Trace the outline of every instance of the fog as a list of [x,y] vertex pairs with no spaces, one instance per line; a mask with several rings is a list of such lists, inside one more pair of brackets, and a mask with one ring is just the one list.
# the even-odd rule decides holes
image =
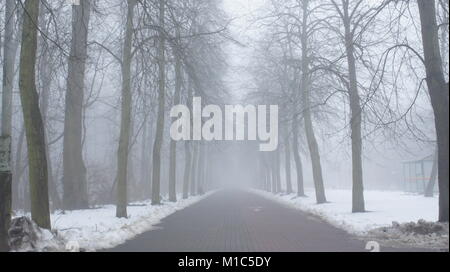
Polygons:
[[[364,192],[391,191],[423,196],[427,191],[441,196],[440,218],[448,222],[448,172],[443,165],[448,163],[448,132],[448,94],[442,86],[448,83],[448,3],[435,3],[432,17],[440,26],[433,34],[435,52],[429,52],[421,30],[428,27],[416,3],[395,1],[201,0],[180,1],[172,0],[108,0],[86,1],[73,5],[64,0],[42,1],[36,5],[29,1],[3,1],[0,5],[0,39],[3,86],[2,93],[2,137],[11,141],[2,160],[2,171],[12,177],[11,190],[4,190],[3,199],[11,199],[14,213],[30,213],[40,227],[50,228],[50,213],[60,210],[69,211],[115,205],[117,217],[127,217],[127,207],[135,202],[150,201],[154,205],[178,201],[224,188],[268,191],[276,195],[295,194],[299,197],[307,196],[319,204],[327,202],[327,190],[353,191],[353,212],[365,212]],[[226,106],[266,106],[268,110],[264,117],[259,110],[254,123],[256,132],[268,132],[275,126],[270,121],[270,106],[277,107],[276,132],[270,139],[278,142],[275,150],[261,151],[261,139],[249,140],[252,119],[248,111],[243,120],[224,117],[210,129],[222,128],[224,138],[207,141],[190,137],[199,132],[195,125],[207,125],[211,114],[196,119],[196,99],[201,99],[200,109],[210,104],[225,112]],[[190,113],[186,120],[187,137],[175,140],[170,131],[180,114],[170,115],[176,105]],[[227,139],[226,123],[235,121],[245,129],[245,140]],[[431,85],[430,69],[440,70],[440,88]],[[265,128],[258,121],[266,116]]]

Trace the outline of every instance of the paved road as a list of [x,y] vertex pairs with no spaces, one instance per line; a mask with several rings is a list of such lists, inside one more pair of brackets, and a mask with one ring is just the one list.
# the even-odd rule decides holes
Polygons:
[[110,250],[124,252],[263,252],[300,252],[311,251],[315,252],[330,251],[365,251],[365,242],[358,239],[330,225],[315,217],[295,209],[292,209],[249,192],[233,191],[223,191],[214,194],[201,201],[162,220],[157,229],[142,234],[120,246]]

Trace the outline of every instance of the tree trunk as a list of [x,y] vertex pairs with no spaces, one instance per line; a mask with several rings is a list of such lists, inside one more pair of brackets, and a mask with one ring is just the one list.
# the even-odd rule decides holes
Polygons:
[[271,166],[272,161],[271,154],[268,154],[267,159],[267,190],[268,192],[272,192],[274,191],[273,186],[274,182],[273,175],[273,170]]
[[[189,187],[191,182],[192,182],[191,178],[191,174],[193,167],[193,151],[192,153],[193,143],[186,140],[185,145],[185,164],[183,184],[183,199],[187,199],[189,196]],[[187,106],[191,111],[192,113],[193,105],[192,106],[193,96],[192,81],[189,77],[188,80],[188,85],[187,92],[188,90],[187,99]],[[190,116],[191,122],[190,121],[191,127],[190,131],[192,132],[193,117],[192,115]]]
[[13,181],[12,188],[12,199],[13,209],[16,208],[23,207],[23,202],[20,201],[21,200],[23,201],[23,198],[20,197],[19,186],[22,179],[22,176],[24,172],[24,168],[22,164],[22,154],[25,135],[25,129],[23,126],[20,133],[17,144],[15,160],[15,164],[13,172],[14,173],[12,183]]
[[185,143],[185,166],[184,170],[183,187],[183,199],[187,199],[189,196],[189,187],[191,174],[192,164],[191,145],[191,143],[187,141]]
[[281,184],[281,170],[280,163],[281,165],[280,154],[280,149],[277,149],[275,152],[275,162],[276,180],[276,193],[282,193],[283,190]]
[[256,168],[257,179],[258,179],[255,185],[257,189],[263,190],[265,189],[266,177],[265,169],[262,155],[258,155],[257,158],[257,170]]
[[351,24],[348,12],[348,2],[344,8],[344,17],[345,39],[346,52],[348,65],[349,81],[349,101],[351,113],[350,123],[351,127],[352,160],[352,177],[353,181],[352,198],[352,212],[354,213],[365,212],[364,190],[363,181],[362,158],[362,137],[361,133],[362,111],[357,83],[356,62],[354,55],[354,37],[351,30]]
[[9,251],[8,238],[8,230],[10,225],[12,209],[12,176],[10,166],[10,157],[10,152],[11,138],[9,137],[6,138],[2,136],[0,139],[0,156],[2,161],[0,171],[0,218],[0,252]]
[[160,205],[160,186],[161,158],[161,151],[163,143],[164,128],[165,116],[165,39],[163,30],[165,22],[165,0],[159,0],[159,25],[160,29],[159,34],[158,59],[159,73],[159,87],[158,110],[158,114],[156,134],[154,145],[153,154],[153,164],[152,187],[152,205]]
[[273,185],[272,187],[273,182],[273,178],[271,164],[270,166],[271,160],[269,153],[267,157],[266,155],[266,170],[267,184],[266,190],[267,192],[271,192],[273,189]]
[[190,194],[191,196],[195,196],[196,194],[196,188],[198,172],[199,156],[199,146],[198,142],[194,142],[193,145],[193,147],[192,164],[191,176],[190,181],[191,181],[190,186],[191,184],[190,190]]
[[271,190],[273,194],[276,194],[277,192],[277,180],[276,161],[276,155],[274,150],[270,155],[270,160],[271,178]]
[[298,131],[299,131],[297,114],[295,113],[294,112],[293,125],[293,154],[295,165],[296,170],[297,186],[297,196],[302,197],[306,196],[305,194],[304,187],[303,168],[302,161],[300,155],[299,145],[298,140]]
[[264,170],[264,190],[270,192],[270,170],[266,167]]
[[268,153],[262,153],[261,156],[261,160],[263,175],[264,180],[263,189],[268,192],[272,191],[271,190],[271,181],[270,162],[270,154]]
[[[177,142],[171,139],[170,146],[170,158],[169,181],[169,201],[173,202],[177,201],[176,189],[177,177]],[[178,50],[174,50],[175,62],[175,91],[173,105],[175,106],[180,104],[181,96],[182,75],[181,70],[181,61]],[[177,36],[179,42],[179,31],[177,28]]]
[[203,195],[204,193],[203,185],[204,183],[205,176],[206,156],[206,147],[205,143],[200,143],[200,148],[199,146],[200,151],[199,160],[198,175],[197,190],[197,194],[199,195]]
[[121,125],[119,142],[117,164],[117,173],[116,177],[117,181],[117,198],[116,217],[123,218],[127,218],[127,206],[128,202],[127,197],[127,188],[128,166],[130,144],[131,119],[132,105],[131,82],[132,43],[133,35],[133,28],[134,8],[136,4],[136,0],[128,0],[127,15],[123,48],[122,71],[122,91],[121,114]]
[[13,86],[14,78],[14,65],[16,54],[16,46],[13,38],[14,34],[14,21],[15,0],[7,0],[5,8],[5,35],[3,61],[2,108],[1,118],[2,122],[0,141],[0,252],[9,250],[8,239],[8,231],[11,219],[12,205],[12,183],[11,160],[12,109]]
[[448,167],[449,163],[449,85],[445,80],[444,74],[442,68],[442,59],[439,46],[438,29],[435,4],[435,0],[418,0],[421,23],[422,38],[424,51],[428,90],[430,95],[432,106],[434,113],[437,138],[438,160],[438,173],[439,197],[439,222],[449,222],[449,171]]
[[145,120],[143,137],[142,141],[143,141],[141,157],[143,161],[141,161],[141,191],[143,199],[151,199],[152,175],[152,162],[151,160],[153,144],[154,141],[152,131],[153,118],[150,113],[146,116],[150,120]]
[[204,143],[204,151],[202,167],[203,168],[202,172],[202,176],[201,181],[198,192],[199,192],[200,195],[206,194],[204,193],[207,192],[208,175],[209,163],[209,147],[207,143]]
[[[59,195],[55,181],[53,177],[52,163],[50,155],[49,145],[46,145],[46,150],[48,165],[48,179],[50,198],[52,202],[52,209],[56,210],[57,209],[62,208],[61,199]],[[41,107],[43,122],[45,127],[47,127],[48,117],[47,119],[48,106],[48,102],[50,89],[49,82],[50,81],[42,80],[47,82],[41,86],[43,86],[41,97]],[[48,142],[47,135],[47,129],[45,135],[46,136],[45,140],[46,144]],[[49,66],[50,64],[46,62],[45,66]],[[42,76],[45,78],[47,76]],[[40,66],[43,67],[44,65]]]
[[[298,112],[297,104],[295,103],[293,104],[294,112],[292,116],[293,134],[293,140],[292,144],[294,161],[295,165],[296,172],[297,188],[297,196],[301,197],[305,197],[304,187],[303,170],[302,161],[300,155],[299,144],[298,140],[299,128],[299,120],[297,110]],[[298,72],[294,68],[293,73],[294,83],[290,89],[296,99],[298,96],[298,91],[295,83],[298,76]],[[293,50],[292,45],[291,36],[288,36],[288,41],[289,55],[292,60],[293,58]]]
[[310,153],[312,166],[316,197],[317,204],[321,204],[327,202],[326,198],[321,164],[318,144],[315,135],[312,122],[311,109],[310,96],[309,71],[308,41],[308,1],[303,1],[303,25],[301,42],[302,46],[302,78],[301,83],[303,107],[303,114],[305,126],[305,131]]
[[69,61],[66,98],[64,130],[63,165],[63,185],[64,190],[63,199],[63,205],[66,210],[85,209],[89,207],[88,199],[86,170],[83,159],[82,150],[82,120],[84,97],[85,66],[87,57],[87,47],[88,27],[90,19],[90,0],[80,1],[80,5],[72,5],[72,31],[71,48]]
[[210,158],[211,160],[209,153],[210,148],[208,145],[206,156],[205,176],[203,186],[204,192],[208,192],[211,188],[212,187],[211,174],[211,163]]
[[[51,74],[52,72],[50,60],[49,49],[45,42],[45,40],[41,39],[41,45],[42,51],[38,67],[39,67],[38,73],[41,84],[40,95],[40,105],[44,126],[46,129],[45,133],[46,137],[46,143],[48,142],[48,138],[47,129],[49,127],[48,120],[48,112],[50,100],[51,85],[52,79]],[[52,164],[50,149],[50,145],[46,145],[46,151],[48,163],[48,179],[50,199],[52,203],[51,208],[53,210],[62,208],[61,198],[60,198],[55,181],[53,177]],[[48,21],[43,19],[40,23],[40,30],[45,36],[49,36],[48,29]],[[41,18],[45,18],[48,11],[46,8],[41,8]],[[45,4],[41,1],[41,5]]]
[[39,97],[36,89],[35,72],[37,44],[37,26],[39,11],[39,1],[31,0],[26,0],[24,6],[27,16],[24,15],[23,24],[21,54],[20,55],[20,69],[19,78],[20,94],[26,131],[27,144],[28,150],[29,172],[31,207],[32,220],[36,222],[39,227],[47,229],[51,228],[49,208],[48,187],[48,174],[46,150],[45,135],[41,113],[39,107]]
[[292,188],[291,171],[291,163],[290,146],[289,135],[288,133],[285,139],[285,165],[286,185],[286,190],[287,194],[292,194],[293,190]]
[[147,115],[144,119],[142,138],[142,144],[141,153],[140,160],[141,158],[140,165],[140,172],[141,188],[140,195],[141,199],[146,199],[147,195],[149,195],[147,189],[148,188],[152,186],[148,183],[149,177],[149,168],[150,164],[149,163],[150,159],[149,161],[148,140],[148,124]]

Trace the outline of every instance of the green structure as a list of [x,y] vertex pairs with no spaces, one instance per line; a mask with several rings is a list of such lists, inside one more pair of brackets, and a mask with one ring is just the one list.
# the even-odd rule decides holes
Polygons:
[[426,157],[419,160],[411,161],[407,161],[403,162],[403,177],[404,189],[406,192],[417,193],[424,193],[426,190],[431,178],[434,160],[434,155],[430,155]]

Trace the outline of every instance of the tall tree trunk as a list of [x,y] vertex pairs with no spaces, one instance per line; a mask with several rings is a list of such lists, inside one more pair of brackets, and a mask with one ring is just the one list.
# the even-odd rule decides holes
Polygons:
[[201,182],[199,188],[199,194],[202,195],[206,193],[204,192],[207,192],[208,175],[209,161],[209,145],[206,143],[204,143],[204,150],[202,168],[202,175]]
[[[134,145],[130,144],[128,150],[127,159],[128,157],[127,164],[127,169],[126,173],[127,173],[125,186],[126,190],[126,195],[125,193],[126,201],[127,205],[129,201],[134,201],[133,196],[134,196],[133,192],[135,191],[135,185],[134,180],[135,182],[134,176],[135,170],[133,165],[134,159],[133,161],[133,156],[129,155],[133,153],[133,146]],[[129,129],[130,140],[131,142],[131,135],[134,135],[134,131],[133,118],[130,118],[131,122],[130,123],[130,131]]]
[[302,78],[301,83],[303,107],[303,114],[305,127],[305,131],[311,158],[316,197],[316,200],[318,204],[327,202],[326,198],[321,163],[318,145],[314,131],[312,122],[311,109],[311,94],[309,81],[309,77],[308,32],[308,0],[304,0],[303,3],[303,24],[301,41],[302,47]]
[[297,114],[295,113],[294,112],[293,125],[293,154],[295,165],[296,170],[297,190],[297,196],[302,197],[306,196],[305,195],[304,187],[303,168],[302,161],[300,155],[299,145],[298,140],[298,134],[299,130]]
[[[40,95],[40,105],[44,126],[46,129],[45,133],[46,137],[46,143],[48,143],[48,133],[47,128],[49,127],[48,112],[50,100],[50,96],[52,79],[51,74],[52,72],[50,60],[49,49],[44,40],[41,38],[42,50],[38,66],[39,68],[38,73],[41,84]],[[50,149],[50,145],[46,145],[46,151],[48,163],[48,179],[50,199],[53,205],[50,207],[55,210],[62,208],[61,198],[60,198],[55,181],[53,177],[52,165]],[[49,36],[48,29],[48,25],[49,25],[47,20],[42,19],[40,22],[40,30],[45,36]],[[44,6],[45,2],[41,2],[41,18],[46,18],[46,14],[50,12]]]
[[272,169],[270,164],[271,162],[270,154],[267,154],[266,158],[265,156],[266,162],[266,177],[267,181],[266,186],[267,184],[266,190],[267,192],[271,192],[273,190],[272,187],[273,182]]
[[200,151],[199,156],[198,177],[197,188],[197,193],[198,195],[202,195],[204,194],[204,190],[203,187],[205,175],[206,159],[206,147],[205,143],[199,143],[200,146],[199,147]]
[[72,5],[72,33],[71,48],[69,62],[66,97],[64,132],[63,163],[63,185],[64,190],[63,199],[64,208],[68,210],[84,209],[89,207],[88,198],[86,171],[83,159],[82,150],[82,120],[84,97],[85,66],[87,57],[87,45],[88,29],[90,18],[91,0],[84,0],[78,5]]
[[[176,189],[177,179],[177,142],[171,139],[170,146],[170,158],[169,181],[169,201],[173,202],[177,201]],[[180,104],[181,97],[181,93],[182,77],[180,53],[179,54],[178,49],[174,49],[175,63],[175,91],[173,105],[175,106]],[[177,28],[177,40],[179,41],[180,34]]]
[[291,156],[290,151],[291,153],[290,147],[291,149],[288,131],[287,129],[287,134],[285,140],[285,165],[286,185],[286,193],[288,194],[292,194],[293,190],[292,188],[291,171]]
[[140,195],[141,199],[145,199],[147,190],[146,189],[151,186],[148,183],[149,178],[148,177],[150,172],[149,171],[149,166],[150,166],[149,162],[148,139],[148,123],[147,116],[145,116],[144,119],[142,138],[142,142],[140,168],[140,172],[141,188]]
[[206,156],[206,157],[205,176],[203,186],[204,192],[208,192],[211,188],[212,183],[211,178],[211,160],[209,153],[210,155],[210,148],[208,144],[208,146]]
[[280,163],[281,165],[280,154],[280,149],[277,149],[275,152],[275,161],[276,179],[276,191],[277,193],[281,193],[283,191],[281,183],[281,170]]
[[436,9],[434,0],[418,0],[421,23],[422,38],[425,60],[425,64],[427,79],[428,90],[431,98],[432,107],[434,112],[436,132],[437,136],[438,154],[438,171],[439,197],[439,222],[448,222],[449,220],[449,125],[449,84],[445,80],[442,65],[442,59],[439,46],[438,27],[436,17]]
[[267,176],[267,189],[265,189],[269,192],[272,192],[273,190],[273,177],[271,163],[271,154],[268,153],[266,157],[267,167],[266,166]]
[[183,199],[187,199],[189,196],[189,187],[191,174],[192,164],[191,145],[191,143],[187,141],[185,143],[185,166],[184,170],[183,187]]
[[198,181],[197,178],[198,174],[199,150],[199,143],[197,142],[193,142],[193,146],[192,165],[191,175],[190,182],[191,187],[190,188],[190,194],[191,196],[195,196],[196,194],[196,185]]
[[131,82],[132,45],[133,33],[133,27],[134,9],[136,4],[136,0],[128,0],[127,16],[125,30],[122,61],[122,91],[121,114],[121,125],[119,142],[117,164],[117,173],[116,177],[117,181],[117,198],[116,217],[123,218],[127,218],[127,206],[128,202],[127,197],[127,188],[128,166],[130,143],[131,119],[132,105]]
[[273,194],[276,194],[277,192],[277,180],[276,161],[276,155],[274,150],[270,155],[270,160],[271,178],[271,190]]
[[144,199],[151,199],[152,189],[152,171],[153,173],[152,167],[153,167],[151,158],[152,158],[154,138],[152,131],[153,126],[150,124],[153,124],[153,118],[150,114],[146,116],[148,116],[149,120],[145,121],[146,131],[143,136],[143,142],[144,142],[143,146],[144,150],[143,149],[141,157],[146,160],[141,163],[142,171],[142,191]]
[[[51,80],[49,66],[50,68],[50,64],[48,61],[48,57],[47,52],[44,52],[41,60],[39,65],[39,69],[41,73],[41,84],[42,88],[40,96],[40,105],[44,126],[46,129],[48,126],[48,110],[50,94],[50,86]],[[46,145],[46,150],[48,165],[48,179],[50,198],[52,201],[52,208],[57,209],[62,208],[61,201],[53,176],[52,165],[50,154],[49,145]],[[47,128],[45,132],[46,137],[45,142],[48,142]]]
[[159,73],[159,87],[158,110],[158,115],[156,133],[153,152],[153,164],[152,187],[152,205],[160,205],[160,187],[161,179],[160,175],[161,169],[161,151],[163,143],[164,128],[165,114],[165,39],[164,35],[165,15],[165,0],[159,0],[159,25],[160,29],[159,34],[158,59]]
[[354,53],[354,36],[352,32],[349,12],[348,1],[344,6],[344,17],[345,41],[349,78],[349,101],[351,113],[350,123],[351,127],[352,162],[352,177],[353,181],[352,196],[352,212],[354,213],[365,212],[364,190],[363,181],[362,156],[362,137],[361,133],[362,111],[357,83],[356,64]]
[[257,179],[255,185],[256,188],[262,190],[264,190],[265,186],[265,178],[266,180],[265,173],[265,169],[262,156],[258,154],[257,159],[256,177]]
[[2,108],[2,123],[0,141],[0,252],[9,250],[8,239],[8,231],[11,219],[12,201],[12,183],[11,160],[12,108],[13,87],[14,77],[14,65],[16,54],[16,46],[13,38],[14,34],[14,30],[15,0],[7,0],[5,8],[5,35],[3,61]]
[[267,160],[267,153],[263,153],[260,155],[261,167],[263,182],[263,190],[270,192],[270,187],[271,189],[270,182],[270,177],[271,175],[270,170],[270,166]]
[[263,187],[262,189],[266,191],[270,191],[269,188],[269,182],[270,174],[267,168],[265,167],[262,168],[263,174]]
[[16,150],[15,161],[13,180],[12,187],[12,191],[13,209],[16,208],[23,207],[23,198],[20,197],[19,186],[22,179],[22,176],[24,172],[24,168],[22,164],[22,157],[23,147],[25,135],[25,129],[23,126],[22,128],[18,138]]
[[[293,140],[292,144],[294,161],[295,165],[296,172],[297,190],[297,196],[301,197],[305,197],[304,186],[303,169],[302,162],[300,154],[299,145],[299,120],[297,110],[298,112],[297,103],[293,103],[294,111],[292,118]],[[298,88],[297,90],[296,85],[298,74],[297,69],[293,69],[293,79],[294,77],[293,83],[290,89],[293,94],[295,98],[299,97],[298,92]],[[292,45],[291,36],[288,36],[288,43],[289,55],[292,60],[293,58],[293,50]]]
[[[193,143],[186,140],[185,145],[185,166],[184,170],[183,189],[183,199],[187,199],[189,196],[189,188],[191,182],[192,182],[191,178],[193,166]],[[192,113],[193,106],[192,102],[193,100],[193,96],[192,81],[190,77],[188,75],[187,102],[187,106],[191,111]],[[191,119],[190,124],[191,127],[190,131],[192,132],[193,117],[191,114],[190,119]]]
[[48,174],[46,150],[45,135],[41,113],[39,107],[39,99],[36,87],[35,71],[36,59],[39,6],[40,2],[33,0],[26,0],[24,5],[26,16],[23,17],[22,44],[20,58],[20,69],[19,78],[20,94],[26,131],[27,144],[28,150],[29,172],[31,207],[32,221],[33,219],[40,228],[51,229],[49,208],[48,185]]

